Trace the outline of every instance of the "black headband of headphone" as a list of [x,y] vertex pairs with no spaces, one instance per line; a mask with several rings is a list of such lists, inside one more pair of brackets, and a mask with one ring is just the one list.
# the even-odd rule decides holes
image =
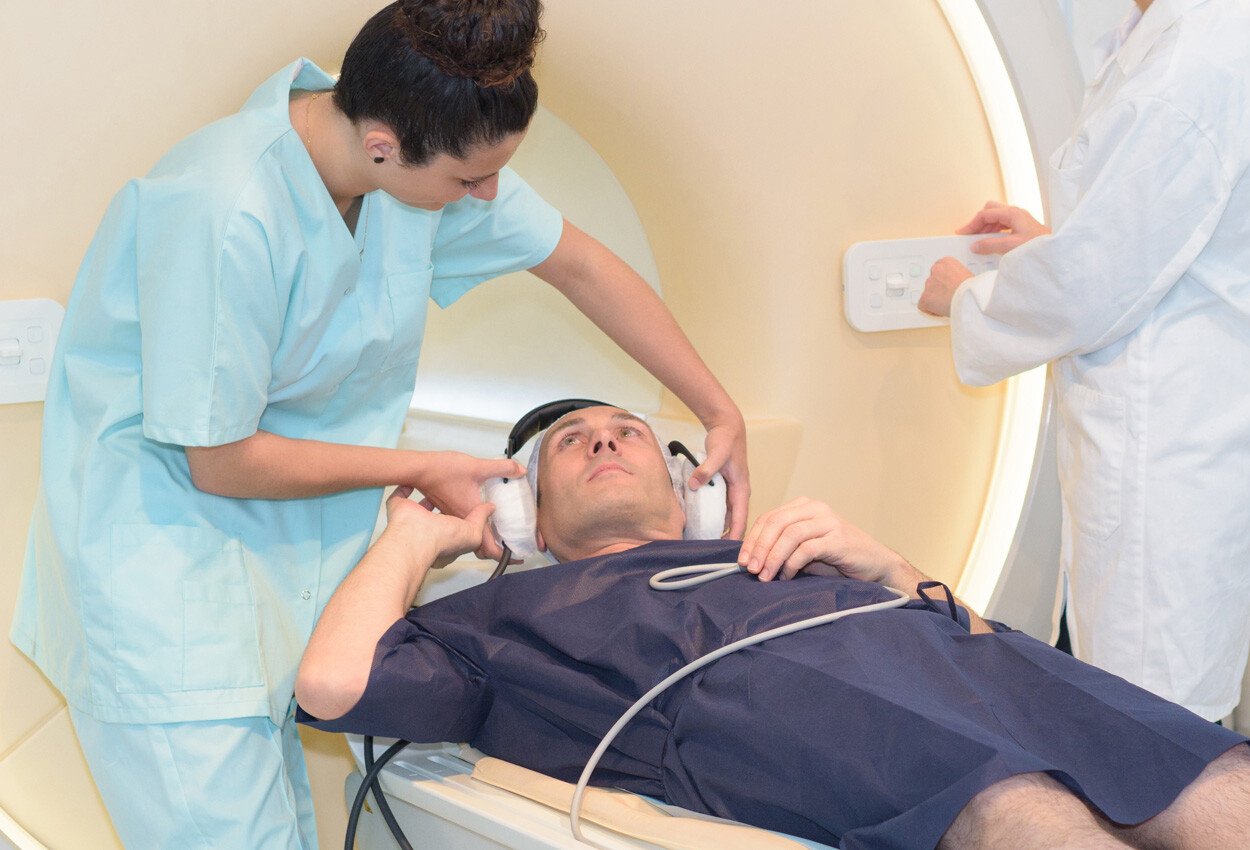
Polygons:
[[[590,407],[613,406],[601,401],[581,398],[570,398],[545,403],[523,414],[510,431],[505,451],[505,457],[511,458],[532,438],[549,427],[561,418],[574,411]],[[668,444],[669,453],[673,455],[682,455],[695,467],[699,467],[699,462],[691,451],[681,442],[674,440]],[[709,482],[707,486],[714,486],[714,482]]]
[[601,401],[587,399],[571,398],[549,402],[533,409],[523,415],[513,427],[509,435],[505,451],[505,457],[510,458],[533,437],[567,414],[583,408],[602,406],[613,406]]

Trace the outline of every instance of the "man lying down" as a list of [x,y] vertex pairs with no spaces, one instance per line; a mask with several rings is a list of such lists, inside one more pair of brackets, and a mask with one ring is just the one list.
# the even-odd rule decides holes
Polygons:
[[[388,500],[388,528],[328,603],[303,660],[296,688],[302,720],[320,728],[429,742],[466,741],[486,753],[573,782],[603,734],[638,697],[680,665],[739,638],[811,616],[890,599],[894,587],[914,597],[905,607],[857,615],[730,654],[671,688],[627,725],[600,764],[591,783],[620,787],[688,808],[848,848],[1012,847],[1250,847],[1250,754],[1242,737],[1030,638],[948,604],[940,590],[917,593],[926,577],[899,556],[814,501],[800,500],[761,516],[744,541],[681,541],[684,520],[657,441],[644,422],[614,407],[577,410],[549,429],[538,450],[539,540],[563,563],[502,578],[409,610],[427,571],[477,547],[491,506],[483,506],[464,520],[429,512],[400,492]],[[651,591],[647,578],[665,567],[736,560],[750,570],[682,592]]]

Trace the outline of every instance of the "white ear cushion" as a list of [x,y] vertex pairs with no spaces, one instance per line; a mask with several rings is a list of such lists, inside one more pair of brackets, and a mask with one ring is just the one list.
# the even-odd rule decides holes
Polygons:
[[680,454],[674,455],[669,454],[665,443],[661,442],[666,463],[672,487],[680,505],[685,511],[685,502],[688,491],[685,485],[694,468],[686,458]]
[[[689,540],[702,540],[719,539],[723,533],[727,510],[726,485],[721,475],[717,473],[710,481],[697,490],[691,491],[683,486],[686,523],[683,533],[683,538]],[[688,475],[682,481],[688,480]]]
[[674,490],[686,516],[683,538],[688,540],[717,539],[722,536],[727,509],[726,485],[718,472],[710,482],[697,490],[691,490],[685,485],[696,468],[682,455],[668,455],[666,450],[666,460]]
[[514,557],[525,560],[538,552],[536,537],[536,511],[533,493],[526,478],[508,479],[490,479],[484,485],[484,498],[495,505],[496,509],[490,520],[499,538],[509,547]]
[[526,477],[532,493],[538,493],[538,485],[537,481],[539,460],[541,456],[541,450],[547,431],[545,430],[538,434],[531,440],[532,446],[526,464]]

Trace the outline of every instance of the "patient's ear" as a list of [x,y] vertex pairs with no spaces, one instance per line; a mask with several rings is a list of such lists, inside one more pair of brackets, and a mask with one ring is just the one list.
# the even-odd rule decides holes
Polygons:
[[536,530],[536,540],[538,551],[543,552],[548,551],[541,531]]

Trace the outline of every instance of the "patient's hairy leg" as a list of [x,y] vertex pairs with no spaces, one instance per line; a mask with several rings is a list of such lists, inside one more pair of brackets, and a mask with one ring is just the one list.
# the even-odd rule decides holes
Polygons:
[[1128,828],[1109,826],[1110,831],[1136,847],[1154,850],[1230,850],[1250,847],[1250,747],[1240,744],[1214,761],[1160,814],[1141,824]]
[[962,810],[939,843],[939,850],[980,850],[984,848],[1011,848],[1015,850],[1053,850],[1057,848],[1080,848],[1090,850],[1101,848],[1125,848],[1127,844],[1103,829],[1097,816],[1060,783],[1043,773],[1030,773],[1015,776],[995,784],[976,795]]

